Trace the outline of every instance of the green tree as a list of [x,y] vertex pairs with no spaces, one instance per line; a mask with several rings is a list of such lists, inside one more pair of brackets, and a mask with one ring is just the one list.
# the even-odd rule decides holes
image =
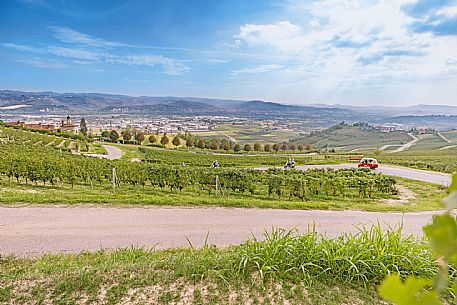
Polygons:
[[123,131],[122,136],[125,141],[127,141],[131,140],[132,136],[133,138],[133,133],[131,129],[127,129]]
[[197,147],[201,149],[204,149],[205,147],[205,141],[202,139],[200,139],[197,144]]
[[272,148],[270,144],[265,144],[264,147],[264,151],[266,152],[270,152]]
[[135,139],[138,145],[141,145],[144,140],[145,140],[145,136],[143,132],[139,131],[135,133]]
[[298,146],[298,150],[301,152],[303,152],[305,148],[303,144],[299,144]]
[[165,146],[169,143],[169,139],[166,133],[164,133],[161,139],[160,143]]
[[276,143],[273,145],[273,149],[276,153],[277,152],[280,150],[280,145]]
[[104,130],[101,134],[101,136],[105,138],[109,138],[110,134],[110,132],[106,130]]
[[259,152],[261,149],[261,144],[257,142],[254,144],[254,151]]
[[154,135],[150,135],[148,139],[150,143],[155,143],[157,139],[156,138]]
[[117,131],[116,130],[112,130],[109,134],[109,137],[112,142],[116,142],[119,138],[119,135]]
[[311,151],[313,148],[312,143],[311,145],[310,143],[306,145],[306,149],[307,151]]
[[288,149],[288,145],[284,143],[284,144],[281,145],[281,150],[285,153],[287,150]]
[[214,150],[218,150],[219,149],[219,145],[217,141],[211,141],[210,145],[210,149]]
[[236,152],[242,151],[241,150],[241,146],[238,142],[236,145],[235,143],[234,150]]
[[185,146],[190,148],[194,146],[194,142],[192,138],[190,137],[188,137],[185,144],[187,145]]
[[80,125],[80,130],[83,136],[87,136],[88,130],[86,120],[83,118],[81,118]]
[[179,135],[177,135],[173,138],[172,143],[173,145],[177,147],[177,145],[178,147],[181,143]]
[[292,144],[290,147],[290,148],[294,153],[297,148],[295,144]]
[[253,150],[252,149],[252,148],[250,144],[246,144],[244,147],[244,151],[248,152]]

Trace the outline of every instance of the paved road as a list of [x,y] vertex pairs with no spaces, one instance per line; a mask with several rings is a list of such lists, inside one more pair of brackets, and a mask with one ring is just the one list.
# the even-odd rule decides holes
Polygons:
[[102,154],[86,154],[86,156],[98,157],[99,158],[105,158],[110,160],[114,160],[119,159],[122,157],[123,153],[123,151],[117,147],[109,145],[103,145],[103,146],[107,152],[107,154],[106,155]]
[[108,158],[108,159],[113,160],[119,159],[122,157],[123,153],[123,151],[117,147],[108,145],[103,145],[103,146],[107,152]]
[[[450,174],[448,174],[430,171],[414,169],[403,167],[381,165],[376,171],[377,171],[387,175],[396,176],[416,180],[437,184],[446,186],[450,185],[452,178]],[[331,168],[335,169],[346,168],[356,168],[358,164],[338,164],[336,165],[313,165],[297,166],[296,169],[304,170],[314,168]]]
[[79,252],[85,250],[109,249],[134,245],[149,247],[156,246],[162,248],[189,246],[186,236],[194,246],[202,246],[209,231],[208,242],[222,246],[240,243],[248,239],[253,234],[257,237],[261,237],[263,232],[273,227],[294,228],[305,232],[314,222],[317,231],[333,236],[341,235],[343,232],[356,231],[355,225],[375,223],[394,226],[403,220],[405,233],[422,234],[421,227],[431,219],[432,212],[402,214],[398,213],[379,213],[356,211],[314,211],[292,210],[207,208],[119,208],[97,207],[28,207],[16,208],[0,207],[0,254],[14,254],[32,256],[52,252]]

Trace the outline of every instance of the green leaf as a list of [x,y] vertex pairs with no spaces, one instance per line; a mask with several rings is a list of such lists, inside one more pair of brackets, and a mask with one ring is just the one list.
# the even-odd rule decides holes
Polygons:
[[456,294],[457,296],[457,282],[454,282],[451,289],[452,289],[452,290],[455,296]]
[[442,291],[447,288],[448,288],[448,270],[447,265],[443,270],[443,268],[435,275],[433,279],[434,283],[434,289],[438,291]]
[[455,173],[454,175],[453,173],[452,182],[449,188],[450,191],[457,191],[457,173]]
[[440,256],[443,256],[447,263],[457,252],[457,223],[454,217],[448,214],[442,215],[434,215],[432,224],[428,225],[423,228],[425,234],[429,240],[431,247],[434,252]]
[[424,291],[425,288],[431,286],[431,281],[423,278],[415,277],[407,277],[404,283],[403,283],[398,275],[392,275],[384,279],[379,288],[380,295],[386,300],[397,305],[442,305],[439,299],[438,293],[435,291]]
[[448,197],[443,200],[444,204],[446,208],[449,212],[457,208],[457,191],[452,191]]

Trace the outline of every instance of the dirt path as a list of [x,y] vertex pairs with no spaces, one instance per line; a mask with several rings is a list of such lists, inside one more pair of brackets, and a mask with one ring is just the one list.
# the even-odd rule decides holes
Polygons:
[[409,142],[390,152],[390,153],[394,153],[403,151],[410,148],[413,145],[418,141],[419,141],[419,138],[418,138],[414,135],[410,133],[408,135],[413,139]]
[[192,242],[193,246],[202,246],[208,233],[208,242],[221,246],[240,243],[254,236],[261,238],[263,232],[268,231],[275,227],[305,231],[314,224],[317,231],[334,237],[345,232],[357,232],[356,226],[380,222],[384,227],[397,225],[403,221],[404,233],[422,234],[422,228],[431,218],[433,212],[410,213],[406,214],[396,213],[380,213],[356,211],[323,211],[221,208],[130,208],[86,207],[26,207],[16,208],[0,207],[0,254],[36,255],[52,252],[78,252],[86,250],[94,251],[102,248],[109,249],[121,247],[136,246],[167,248],[189,246],[187,238]]
[[446,142],[448,143],[452,143],[452,141],[451,141],[441,134],[439,133],[437,133],[438,136]]

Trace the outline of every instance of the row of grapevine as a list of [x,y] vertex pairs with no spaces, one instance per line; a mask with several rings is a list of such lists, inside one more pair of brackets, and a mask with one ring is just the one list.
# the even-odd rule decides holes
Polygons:
[[31,146],[26,143],[8,143],[0,145],[0,174],[6,175],[10,179],[20,181],[57,185],[65,183],[73,186],[78,183],[100,184],[110,182],[112,178],[112,169],[116,168],[116,174],[120,187],[124,184],[148,186],[181,190],[188,188],[194,190],[204,190],[210,193],[218,188],[225,192],[232,192],[258,194],[267,194],[271,196],[281,196],[286,195],[303,200],[307,200],[320,196],[332,196],[372,198],[379,194],[395,194],[395,179],[366,170],[347,169],[341,170],[329,170],[325,169],[302,171],[292,170],[288,171],[278,170],[260,171],[247,169],[223,168],[216,169],[204,167],[172,166],[138,162],[134,163],[127,161],[114,161],[74,155],[67,151],[62,151],[42,145]]

